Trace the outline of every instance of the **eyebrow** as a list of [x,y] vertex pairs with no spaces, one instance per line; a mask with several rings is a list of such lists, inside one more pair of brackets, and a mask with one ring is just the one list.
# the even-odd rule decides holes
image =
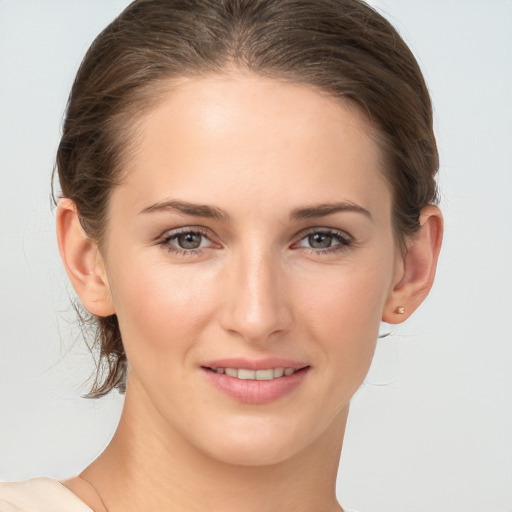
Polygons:
[[[226,221],[230,218],[229,214],[225,211],[217,207],[179,200],[170,199],[161,202],[155,203],[142,209],[140,213],[142,214],[172,210],[187,215]],[[363,214],[371,220],[373,220],[371,213],[366,209],[356,204],[349,201],[341,201],[343,202],[325,203],[321,203],[305,207],[293,209],[290,215],[290,220],[301,220],[313,218],[319,218],[341,212],[353,212]]]
[[220,220],[229,220],[229,215],[225,211],[217,207],[178,200],[169,199],[165,201],[159,202],[146,207],[140,212],[141,214],[171,210],[188,215],[200,217],[209,218]]
[[343,202],[325,203],[317,204],[303,208],[298,208],[293,210],[290,215],[290,220],[300,220],[312,218],[318,218],[341,212],[353,212],[363,214],[371,220],[373,220],[371,213],[366,209],[361,206],[349,201],[341,201]]

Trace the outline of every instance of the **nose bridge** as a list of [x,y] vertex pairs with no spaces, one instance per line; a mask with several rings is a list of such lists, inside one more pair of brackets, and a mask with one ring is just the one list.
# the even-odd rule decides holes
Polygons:
[[227,305],[224,318],[224,328],[237,333],[248,341],[263,341],[273,334],[286,330],[289,326],[291,315],[286,303],[282,287],[282,277],[280,261],[278,255],[273,252],[272,248],[260,243],[255,242],[250,245],[243,247],[233,253],[229,274],[230,285],[228,290]]

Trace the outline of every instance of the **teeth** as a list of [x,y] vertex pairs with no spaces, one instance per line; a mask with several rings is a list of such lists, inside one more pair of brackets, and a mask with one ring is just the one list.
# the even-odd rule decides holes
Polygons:
[[289,376],[296,372],[297,370],[293,368],[279,368],[260,370],[254,370],[239,368],[219,368],[211,368],[217,373],[224,374],[228,376],[237,378],[243,380],[271,380],[285,376]]
[[282,377],[284,374],[284,368],[278,368],[274,369],[274,378]]
[[225,374],[232,377],[238,377],[238,369],[229,368],[225,368],[224,371]]
[[257,373],[253,370],[242,369],[238,369],[237,374],[238,379],[247,380],[253,380],[256,378],[255,374]]
[[270,380],[274,378],[274,373],[273,369],[269,369],[267,370],[258,370],[255,372],[255,376],[256,380]]

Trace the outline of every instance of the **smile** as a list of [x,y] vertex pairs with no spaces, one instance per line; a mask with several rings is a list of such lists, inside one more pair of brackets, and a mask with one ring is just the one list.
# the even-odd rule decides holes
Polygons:
[[228,396],[237,401],[248,404],[263,404],[272,402],[291,394],[307,380],[312,366],[307,361],[276,357],[268,357],[264,359],[259,359],[240,357],[232,357],[205,361],[201,365],[203,374],[211,385],[223,394]]
[[248,380],[267,381],[283,377],[290,376],[299,370],[292,368],[284,368],[282,367],[278,368],[262,369],[256,370],[241,368],[228,368],[219,367],[215,368],[208,368],[217,373],[222,374],[242,380]]

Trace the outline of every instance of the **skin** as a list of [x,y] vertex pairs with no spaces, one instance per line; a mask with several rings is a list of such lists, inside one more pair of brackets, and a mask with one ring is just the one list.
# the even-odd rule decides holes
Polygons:
[[[137,140],[123,166],[124,180],[112,193],[105,241],[101,249],[81,231],[73,203],[65,199],[59,204],[57,228],[62,258],[73,284],[85,307],[95,315],[117,314],[129,363],[125,407],[115,436],[103,454],[78,477],[63,483],[96,510],[122,511],[151,510],[296,511],[340,511],[335,494],[335,483],[350,399],[364,379],[372,358],[381,321],[397,323],[408,317],[427,295],[433,280],[443,225],[439,210],[431,205],[422,212],[421,228],[404,257],[394,243],[390,190],[382,174],[380,149],[371,137],[373,130],[366,118],[352,104],[327,97],[307,86],[279,82],[249,74],[233,73],[175,83],[155,108],[138,121]],[[305,362],[310,367],[300,385],[288,394],[266,404],[246,404],[220,392],[204,377],[203,362],[228,357],[260,358],[281,357]],[[171,201],[207,205],[223,212],[215,218],[161,206]],[[202,232],[200,249],[180,249],[176,231]],[[311,211],[305,219],[292,217],[296,210],[334,204],[344,207],[333,212]],[[318,247],[310,234],[323,232],[327,246]],[[397,315],[396,306],[406,306],[406,314]]]

